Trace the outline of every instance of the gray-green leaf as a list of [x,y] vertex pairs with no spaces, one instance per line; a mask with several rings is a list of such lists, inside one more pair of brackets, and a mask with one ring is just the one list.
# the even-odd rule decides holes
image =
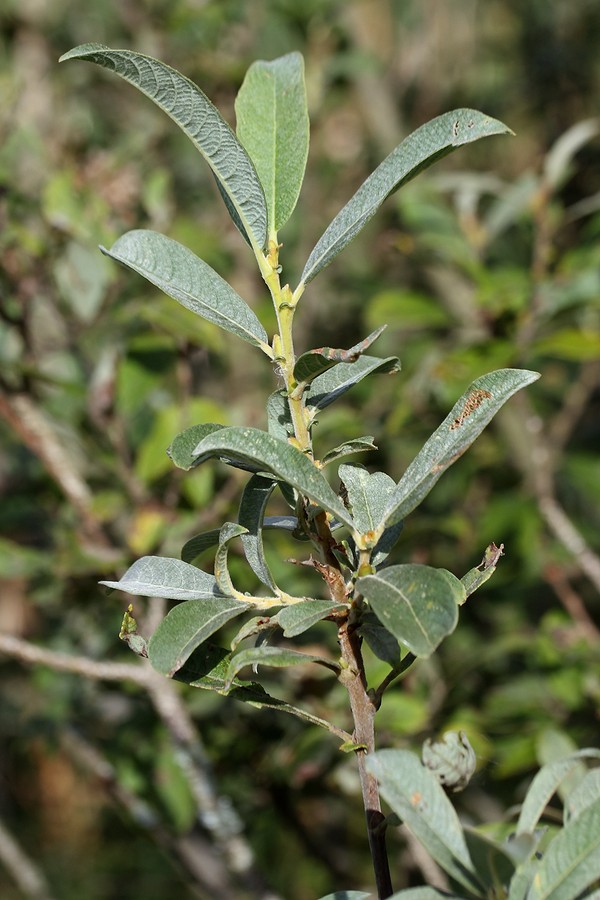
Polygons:
[[297,360],[294,367],[294,377],[298,383],[308,383],[321,374],[340,362],[351,363],[356,362],[381,334],[386,326],[384,325],[378,328],[366,338],[347,350],[324,347],[317,348],[303,353]]
[[253,428],[228,427],[209,435],[200,442],[194,450],[194,454],[200,462],[213,456],[230,454],[262,467],[264,471],[271,473],[294,487],[352,529],[353,525],[351,517],[320,471],[301,451],[263,431]]
[[339,363],[313,380],[310,385],[306,395],[307,406],[317,409],[323,409],[339,398],[352,387],[369,375],[374,373],[387,374],[395,373],[400,370],[399,360],[395,357],[390,357],[385,359],[363,355],[353,363]]
[[512,133],[506,125],[477,111],[469,109],[458,109],[438,117],[423,125],[401,142],[367,179],[351,199],[335,217],[312,251],[303,271],[301,281],[307,284],[320,271],[359,233],[389,195],[420,172],[459,146],[489,135]]
[[316,623],[330,615],[349,610],[345,604],[334,604],[330,601],[306,600],[283,608],[277,615],[277,622],[283,630],[284,636],[289,638],[303,633]]
[[572,821],[560,831],[547,846],[527,895],[528,900],[574,900],[579,897],[583,897],[600,877],[600,800],[596,800],[588,806]]
[[229,600],[214,599],[205,601],[190,600],[174,607],[160,623],[150,640],[148,646],[148,652],[151,664],[158,671],[170,677],[182,666],[199,645],[212,635],[224,624],[244,612],[249,607],[242,602]]
[[206,550],[211,548],[217,545],[219,541],[220,529],[216,528],[196,535],[186,542],[181,551],[181,558],[185,563],[193,564],[197,557]]
[[522,806],[516,829],[517,835],[523,832],[532,833],[535,829],[549,801],[565,778],[580,766],[581,760],[586,759],[600,759],[600,750],[593,748],[584,748],[562,759],[554,761],[543,766],[535,776],[528,790]]
[[218,548],[215,556],[214,569],[216,582],[220,591],[225,595],[231,597],[237,596],[237,592],[231,579],[228,567],[228,555],[229,545],[231,541],[245,533],[246,529],[242,526],[236,523],[225,522],[220,530]]
[[428,657],[448,634],[455,629],[458,618],[458,605],[464,596],[464,588],[460,581],[446,570],[413,564],[407,564],[389,567],[376,574],[363,576],[357,580],[357,588],[364,596],[384,627],[418,657]]
[[194,448],[203,438],[212,433],[221,429],[226,426],[214,423],[202,423],[190,427],[177,435],[168,449],[167,453],[175,465],[185,470],[189,470],[196,465],[196,458],[193,453]]
[[353,454],[377,449],[377,445],[374,444],[374,437],[371,435],[366,435],[358,438],[352,439],[330,450],[321,457],[321,466],[324,467],[340,459]]
[[304,63],[300,53],[293,52],[270,62],[260,61],[253,63],[247,72],[235,103],[238,137],[254,163],[265,193],[270,231],[277,232],[288,220],[296,204],[302,183],[308,154],[309,136],[309,124],[304,76]]
[[127,50],[112,49],[98,43],[89,43],[77,47],[64,54],[59,60],[82,59],[96,63],[114,72],[136,87],[171,117],[190,139],[210,166],[230,212],[241,232],[249,242],[253,239],[258,248],[264,248],[267,240],[267,210],[263,188],[250,158],[232,130],[211,102],[194,83],[174,69],[151,57]]
[[487,374],[475,380],[458,401],[439,427],[428,440],[403,475],[383,514],[378,527],[390,526],[403,519],[420,504],[446,469],[459,458],[478,436],[500,408],[515,392],[539,379],[539,373],[526,370],[502,369]]
[[238,523],[247,530],[240,536],[246,558],[250,566],[261,582],[275,592],[277,588],[269,569],[264,553],[262,534],[265,510],[269,499],[277,483],[258,475],[254,475],[248,482],[243,492],[239,508]]
[[231,683],[240,670],[248,666],[265,665],[271,667],[287,667],[310,662],[319,664],[338,673],[340,668],[336,662],[317,655],[304,653],[286,648],[267,646],[261,646],[240,651],[231,658],[227,673],[227,682]]
[[135,562],[125,573],[119,581],[101,581],[100,583],[110,588],[125,591],[135,595],[180,600],[202,600],[213,599],[221,596],[213,576],[176,558],[169,558],[146,556]]
[[176,241],[156,232],[145,230],[133,230],[120,237],[110,250],[101,247],[103,253],[135,271],[194,313],[247,341],[271,355],[267,334],[254,312],[226,281],[190,250]]
[[360,466],[341,464],[338,471],[339,477],[345,489],[349,508],[357,531],[363,534],[373,531],[378,524],[396,485],[392,478],[385,473],[381,472],[370,473],[364,468]]
[[406,750],[383,750],[367,756],[366,761],[367,770],[379,780],[381,794],[392,809],[406,824],[435,860],[453,879],[461,884],[471,893],[480,896],[483,892],[467,848],[464,834],[456,813],[438,781],[421,763],[417,756]]

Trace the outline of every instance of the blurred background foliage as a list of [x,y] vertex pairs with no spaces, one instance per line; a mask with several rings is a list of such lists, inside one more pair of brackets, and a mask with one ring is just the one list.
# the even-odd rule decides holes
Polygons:
[[[360,237],[309,287],[298,316],[298,348],[349,346],[385,321],[389,325],[375,351],[402,357],[402,373],[368,380],[321,416],[316,448],[323,451],[359,433],[375,435],[380,451],[361,460],[398,476],[471,379],[493,368],[516,365],[540,370],[543,378],[510,404],[407,522],[395,559],[445,566],[460,576],[478,562],[489,541],[504,542],[507,552],[493,579],[462,612],[458,632],[385,699],[380,715],[380,745],[413,746],[447,728],[464,728],[479,754],[479,772],[459,803],[465,817],[488,820],[519,799],[536,763],[566,746],[598,744],[600,567],[600,149],[597,101],[600,90],[600,6],[592,0],[564,4],[510,0],[408,0],[254,0],[94,0],[5,0],[0,11],[0,497],[0,633],[58,652],[99,661],[136,663],[116,636],[127,599],[97,587],[143,554],[177,555],[189,535],[218,525],[235,511],[244,474],[211,464],[182,477],[164,454],[175,433],[198,420],[264,426],[264,399],[275,379],[258,354],[206,324],[102,256],[97,249],[131,227],[153,227],[187,244],[232,283],[272,329],[270,305],[245,246],[227,218],[207,168],[179,131],[139,93],[90,65],[57,66],[58,55],[79,43],[97,41],[159,56],[197,82],[232,122],[235,93],[250,62],[298,49],[305,55],[312,135],[307,178],[296,214],[282,235],[285,278],[293,283],[322,229],[377,163],[409,132],[428,119],[456,106],[473,106],[507,122],[517,134],[464,148],[395,195]],[[329,736],[289,719],[174,685],[170,701],[185,702],[198,732],[190,738],[220,813],[213,819],[181,757],[181,741],[155,694],[131,680],[108,681],[26,664],[6,643],[0,657],[0,783],[0,895],[95,900],[211,896],[211,889],[185,857],[190,841],[201,869],[222,864],[212,896],[310,899],[337,887],[370,887],[370,874],[353,759],[341,755]],[[293,670],[272,684],[273,690],[345,725],[344,695],[328,677]],[[268,550],[275,574],[292,593],[318,591],[313,572],[282,562],[299,551],[275,536]],[[41,879],[38,893],[11,877],[6,850],[9,831],[30,859],[24,868]],[[401,836],[390,848],[397,889],[423,877]],[[137,599],[135,612],[148,633],[163,610]],[[335,640],[324,622],[305,637],[314,645]],[[240,560],[238,582],[252,588]]]

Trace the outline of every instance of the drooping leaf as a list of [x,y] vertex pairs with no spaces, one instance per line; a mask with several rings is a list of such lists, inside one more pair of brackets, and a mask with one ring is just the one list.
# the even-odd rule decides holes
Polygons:
[[176,466],[183,469],[188,470],[196,465],[196,458],[193,452],[194,448],[205,436],[221,429],[226,426],[213,423],[205,423],[192,426],[177,435],[170,446],[167,450],[168,455]]
[[246,558],[250,566],[262,583],[275,592],[277,588],[269,569],[264,553],[262,534],[265,510],[269,499],[277,483],[255,474],[248,482],[242,494],[238,516],[238,523],[247,530],[240,536]]
[[341,464],[338,473],[346,493],[346,501],[351,513],[356,529],[363,534],[373,531],[380,521],[388,502],[396,487],[395,483],[391,477],[382,472],[369,473],[366,469],[360,466]]
[[212,530],[198,534],[185,543],[181,552],[181,557],[184,562],[192,564],[200,554],[218,544],[219,541],[220,529],[212,529]]
[[546,847],[527,895],[528,900],[572,900],[585,896],[585,892],[592,888],[600,877],[600,798],[588,806],[556,835]]
[[189,600],[174,607],[160,623],[149,641],[148,652],[151,664],[158,671],[170,677],[180,668],[197,648],[227,622],[240,615],[247,609],[248,605],[236,600],[214,599],[205,601]]
[[103,253],[140,274],[187,309],[258,347],[271,356],[267,333],[251,308],[214,270],[185,246],[161,234],[147,230],[134,230],[128,232],[117,240],[110,250],[101,247]]
[[283,630],[284,636],[289,638],[303,633],[316,623],[330,615],[349,610],[345,604],[334,604],[330,601],[307,600],[286,607],[277,614],[277,621]]
[[236,650],[237,646],[243,641],[253,636],[260,635],[262,638],[270,632],[275,632],[277,627],[277,616],[270,617],[268,616],[258,616],[250,619],[245,622],[231,640],[230,644],[230,648],[232,652]]
[[400,664],[401,653],[398,641],[381,623],[373,612],[367,611],[363,615],[359,630],[360,635],[366,642],[372,651],[378,658],[387,663],[390,667],[395,668]]
[[533,833],[549,801],[557,790],[562,781],[574,770],[578,768],[582,759],[600,759],[600,750],[593,748],[584,748],[560,760],[555,761],[543,766],[535,776],[527,792],[516,827],[517,834],[522,832]]
[[322,347],[305,352],[298,358],[294,367],[294,377],[298,383],[309,383],[316,377],[331,368],[338,363],[352,363],[359,359],[381,334],[386,326],[384,325],[376,329],[366,338],[347,350]]
[[367,435],[352,439],[328,451],[320,460],[322,467],[347,456],[353,454],[377,449],[377,445],[373,444],[374,438],[372,435]]
[[135,595],[180,600],[205,600],[223,597],[219,592],[215,577],[178,559],[146,556],[135,562],[125,573],[119,581],[101,581],[100,583],[110,588],[125,591]]
[[383,750],[367,756],[366,761],[367,770],[378,779],[382,796],[399,818],[403,820],[438,864],[455,881],[477,896],[481,896],[483,892],[468,851],[464,834],[456,813],[440,784],[430,772],[424,768],[416,755],[406,750]]
[[539,373],[515,369],[501,369],[477,378],[462,396],[442,423],[428,440],[403,475],[382,516],[379,528],[392,525],[404,518],[419,505],[446,469],[459,458],[478,436],[504,403],[516,392],[539,378]]
[[228,427],[209,435],[200,442],[194,450],[199,462],[212,456],[230,454],[262,467],[263,471],[271,473],[294,487],[348,526],[353,527],[352,519],[319,470],[300,450],[258,429],[248,428]]
[[304,76],[304,63],[300,53],[294,52],[269,62],[257,60],[248,70],[236,100],[237,134],[253,162],[265,192],[270,233],[277,232],[288,220],[296,204],[302,183],[308,154],[309,136],[309,124]]
[[267,240],[267,211],[263,188],[252,162],[234,133],[211,102],[195,84],[175,70],[156,59],[132,51],[112,49],[97,43],[89,43],[74,48],[62,56],[59,60],[82,59],[96,63],[114,72],[136,87],[169,115],[190,139],[210,166],[230,212],[235,212],[234,220],[247,240],[253,239],[258,248],[264,248]]
[[458,605],[464,596],[464,588],[459,580],[446,570],[413,564],[405,564],[387,568],[375,574],[363,576],[357,580],[356,586],[366,599],[382,624],[389,631],[414,654],[419,657],[428,657],[448,634],[454,630],[458,619]]
[[312,381],[306,395],[307,406],[317,409],[323,409],[339,398],[352,387],[369,375],[376,373],[383,374],[394,374],[400,369],[399,361],[395,356],[384,359],[363,355],[355,363],[339,363]]
[[459,109],[444,114],[423,125],[401,142],[367,179],[351,199],[335,217],[313,249],[302,273],[301,281],[308,284],[363,228],[390,194],[423,170],[459,146],[489,135],[512,133],[504,124],[477,111],[468,109]]
[[307,663],[317,663],[337,673],[340,669],[339,663],[318,655],[304,653],[287,648],[267,646],[261,646],[243,650],[237,653],[232,657],[228,667],[226,681],[230,684],[240,671],[249,666],[261,665],[280,668]]
[[239,593],[234,586],[228,568],[228,557],[229,545],[231,541],[245,533],[246,529],[237,523],[225,522],[220,530],[218,547],[216,552],[214,566],[215,578],[220,591],[226,596],[233,597],[240,597]]

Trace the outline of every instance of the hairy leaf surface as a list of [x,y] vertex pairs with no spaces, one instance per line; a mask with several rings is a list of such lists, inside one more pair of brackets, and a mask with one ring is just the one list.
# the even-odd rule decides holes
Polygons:
[[260,466],[266,471],[290,484],[352,529],[353,525],[351,517],[318,468],[300,451],[288,444],[259,429],[249,428],[228,427],[209,435],[200,442],[194,450],[199,462],[212,456],[230,454]]
[[423,125],[401,142],[367,179],[351,199],[335,217],[315,246],[308,259],[301,277],[301,282],[308,283],[361,231],[389,195],[420,172],[459,146],[489,135],[512,133],[506,125],[477,111],[469,109],[458,109],[442,115]]
[[133,51],[112,49],[98,43],[88,43],[74,48],[60,57],[60,62],[72,59],[88,60],[114,72],[136,87],[171,117],[190,139],[210,166],[233,219],[245,238],[264,249],[267,239],[267,208],[263,189],[252,161],[232,130],[212,103],[194,83],[174,69],[156,59]]
[[156,232],[145,230],[133,230],[120,237],[110,250],[101,248],[106,255],[137,272],[189,310],[265,351],[271,356],[267,334],[254,312],[226,281],[190,250],[176,241]]
[[458,401],[439,427],[428,440],[403,475],[382,516],[378,527],[390,526],[403,519],[420,504],[446,469],[456,461],[474,441],[505,402],[516,392],[540,378],[539,373],[526,370],[502,369],[487,374],[475,380]]
[[100,584],[136,595],[179,600],[206,600],[221,596],[215,578],[209,574],[176,558],[146,556],[135,562],[125,573],[119,581],[101,581]]
[[406,824],[435,860],[452,878],[472,893],[481,896],[483,892],[468,851],[464,834],[456,813],[439,782],[422,764],[417,755],[405,750],[383,750],[367,756],[366,765],[369,772],[376,777],[380,785],[381,794],[392,809]]
[[373,575],[363,576],[357,580],[357,588],[367,600],[383,626],[418,657],[428,657],[448,634],[455,629],[458,619],[458,605],[464,597],[465,591],[461,582],[446,570],[413,564],[407,564],[388,567]]

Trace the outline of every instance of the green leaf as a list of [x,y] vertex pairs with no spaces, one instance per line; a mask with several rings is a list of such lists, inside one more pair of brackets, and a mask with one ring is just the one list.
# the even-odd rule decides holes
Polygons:
[[240,671],[249,666],[265,665],[271,667],[288,667],[305,663],[317,663],[337,673],[341,670],[339,664],[332,660],[317,655],[304,653],[281,647],[261,646],[243,650],[235,654],[231,659],[227,672],[226,680],[229,685]]
[[294,435],[294,428],[292,420],[287,396],[285,391],[276,391],[269,396],[267,403],[268,433],[285,442],[289,436]]
[[192,564],[200,554],[218,544],[219,541],[220,529],[216,528],[196,535],[187,542],[182,549],[181,554],[182,560],[187,563]]
[[248,70],[236,100],[237,134],[253,162],[265,192],[270,232],[277,232],[288,220],[296,204],[303,180],[308,153],[309,127],[303,59],[300,53],[293,52],[271,62],[256,61]]
[[156,59],[128,50],[115,50],[100,44],[90,43],[76,47],[60,57],[60,61],[83,59],[96,63],[114,72],[136,87],[168,114],[190,139],[210,166],[230,212],[241,232],[249,242],[253,239],[258,248],[264,248],[267,240],[267,211],[263,188],[252,162],[234,133],[211,102],[195,84],[175,70]]
[[375,655],[381,660],[387,663],[392,668],[399,666],[401,658],[398,640],[381,624],[373,612],[366,611],[363,615],[359,630],[360,634]]
[[250,566],[262,583],[276,593],[277,588],[269,569],[264,553],[262,534],[265,510],[269,499],[276,485],[274,481],[255,474],[247,484],[243,492],[239,508],[238,523],[247,530],[240,536],[246,558]]
[[161,234],[147,230],[134,230],[128,232],[117,240],[110,250],[100,247],[103,253],[138,273],[189,310],[216,325],[258,347],[271,356],[267,333],[251,308],[214,270],[185,246]]
[[367,770],[378,779],[382,796],[393,810],[406,824],[438,864],[454,880],[476,895],[482,896],[482,886],[475,872],[468,850],[464,834],[456,813],[440,784],[430,772],[424,768],[416,755],[406,750],[383,750],[367,756],[366,761]]
[[480,564],[467,572],[460,580],[465,588],[466,595],[465,599],[473,593],[487,581],[494,573],[499,560],[503,553],[504,544],[497,546],[492,542],[486,549],[482,560]]
[[367,600],[383,626],[418,657],[428,657],[448,634],[454,630],[458,619],[458,605],[464,596],[464,588],[459,580],[446,570],[413,564],[407,564],[389,567],[376,574],[364,576],[357,580],[356,586]]
[[522,806],[516,829],[517,834],[522,832],[533,833],[549,801],[556,791],[563,780],[571,773],[579,768],[580,761],[584,759],[600,759],[600,750],[593,748],[585,748],[562,759],[550,763],[542,767],[535,776],[528,790]]
[[322,900],[368,900],[373,895],[360,891],[350,891],[340,890],[319,899]]
[[158,671],[170,677],[182,666],[199,645],[221,628],[226,623],[241,614],[248,608],[247,604],[226,599],[190,600],[174,607],[160,623],[150,640],[148,646],[148,653],[152,666]]
[[203,438],[212,433],[221,429],[226,426],[213,423],[205,423],[192,426],[176,436],[171,445],[167,450],[167,453],[175,465],[183,469],[188,470],[197,465],[195,456],[193,452],[194,448]]
[[387,326],[383,325],[376,329],[366,338],[347,350],[324,347],[314,349],[303,354],[296,361],[293,374],[297,382],[308,384],[316,377],[331,368],[337,363],[351,363],[356,362],[380,335]]
[[353,454],[377,449],[377,445],[373,444],[374,438],[372,435],[367,435],[352,439],[328,451],[320,460],[322,467],[347,456]]
[[388,900],[465,900],[460,895],[454,894],[443,890],[428,886],[404,889],[392,895]]
[[565,818],[567,822],[571,822],[585,809],[592,803],[600,799],[600,768],[595,768],[588,772],[574,790],[569,795],[566,799],[565,806]]
[[226,683],[226,677],[231,655],[226,649],[208,644],[202,644],[175,674],[175,679],[201,689],[216,691],[257,708],[269,708],[285,712],[298,718],[309,724],[316,725],[344,739],[350,738],[325,720],[268,694],[261,685],[255,682],[244,682],[234,679],[230,686]]
[[459,458],[474,441],[505,402],[516,392],[539,378],[539,373],[515,369],[501,369],[476,379],[458,401],[439,427],[428,440],[403,475],[381,518],[379,528],[392,525],[404,518],[419,505],[446,469]]
[[366,469],[360,466],[341,464],[338,473],[346,493],[346,500],[354,522],[356,530],[363,534],[373,531],[380,521],[388,502],[396,487],[395,483],[391,477],[382,472],[369,473]]
[[512,133],[504,124],[477,111],[468,109],[459,109],[444,114],[423,125],[401,142],[368,178],[330,224],[310,254],[301,277],[302,282],[307,283],[333,259],[365,226],[388,196],[423,170],[458,147],[489,135]]
[[277,615],[277,622],[283,630],[284,636],[289,638],[303,633],[316,623],[330,615],[348,610],[348,606],[344,604],[334,604],[330,601],[306,600],[283,608]]
[[391,374],[398,372],[400,368],[398,357],[390,357],[384,359],[363,355],[355,363],[339,363],[312,381],[306,395],[307,406],[317,409],[323,409],[339,398],[352,387],[369,375],[374,373]]
[[585,809],[571,822],[560,831],[547,846],[527,895],[528,900],[573,900],[584,895],[600,877],[600,800],[596,800]]
[[236,523],[225,522],[220,530],[218,548],[215,556],[214,569],[216,581],[219,589],[223,594],[229,597],[239,597],[239,593],[235,588],[231,579],[228,568],[228,560],[229,542],[247,532],[244,527]]
[[486,885],[486,897],[497,897],[506,896],[506,890],[515,872],[515,863],[505,848],[500,844],[473,828],[466,827],[464,831],[468,850],[478,876]]
[[179,600],[206,600],[221,597],[214,577],[207,573],[178,559],[146,556],[135,562],[125,573],[119,581],[101,581],[100,584],[136,595]]
[[353,527],[352,519],[317,467],[300,451],[291,445],[278,439],[259,429],[249,428],[228,427],[205,437],[193,451],[199,462],[216,455],[232,454],[244,460],[260,465],[263,469],[291,485],[351,528]]
[[384,530],[379,540],[372,551],[371,556],[371,564],[377,568],[385,561],[396,544],[403,529],[403,522],[401,521],[389,527]]

